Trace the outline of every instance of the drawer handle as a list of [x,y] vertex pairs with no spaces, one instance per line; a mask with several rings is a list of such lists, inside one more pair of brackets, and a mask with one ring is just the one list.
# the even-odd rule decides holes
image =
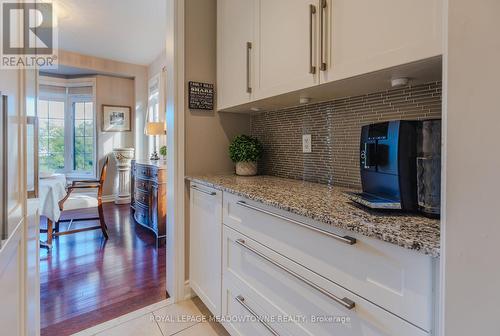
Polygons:
[[346,308],[350,310],[355,307],[355,302],[347,298],[340,298],[335,295],[331,293],[295,272],[289,269],[268,257],[262,253],[247,245],[243,239],[237,239],[236,243],[257,255],[265,260],[289,274],[299,280],[305,283],[311,287],[325,295],[334,301],[340,304]]
[[320,65],[320,70],[322,71],[326,71],[327,69],[327,64],[324,58],[324,48],[325,50],[324,43],[325,38],[324,36],[325,24],[326,18],[323,18],[326,16],[327,0],[321,0],[321,4],[320,5],[321,9],[320,18],[320,56],[321,60]]
[[275,217],[295,224],[300,226],[328,236],[347,244],[352,245],[356,243],[356,239],[352,237],[348,236],[342,236],[320,229],[302,222],[271,212],[254,206],[250,205],[243,201],[238,201],[237,204],[244,207],[266,214]]
[[246,304],[245,299],[243,296],[240,295],[236,297],[237,301],[251,314],[269,331],[275,336],[279,336],[279,334],[267,323],[250,307]]
[[216,192],[212,192],[206,191],[200,188],[195,185],[194,185],[192,186],[191,187],[191,188],[198,191],[206,194],[211,196],[215,196],[217,194]]

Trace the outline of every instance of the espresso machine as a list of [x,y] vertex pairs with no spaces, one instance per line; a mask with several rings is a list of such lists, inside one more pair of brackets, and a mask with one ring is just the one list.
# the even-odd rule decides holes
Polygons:
[[360,148],[360,170],[362,186],[362,193],[349,193],[350,198],[355,202],[372,209],[399,210],[415,212],[420,211],[427,215],[439,216],[440,184],[440,169],[441,127],[441,120],[413,121],[397,120],[363,126],[361,131]]

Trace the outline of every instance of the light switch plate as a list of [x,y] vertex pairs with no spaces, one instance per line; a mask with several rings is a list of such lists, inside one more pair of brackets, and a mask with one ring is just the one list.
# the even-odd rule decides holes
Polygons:
[[312,153],[312,139],[311,134],[304,134],[302,137],[303,153]]

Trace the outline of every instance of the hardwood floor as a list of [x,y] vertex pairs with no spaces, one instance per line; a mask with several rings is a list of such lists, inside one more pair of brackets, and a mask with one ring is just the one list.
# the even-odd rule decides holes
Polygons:
[[[129,205],[117,205],[108,202],[104,207],[104,214],[108,228],[109,240],[105,241],[100,231],[88,231],[59,237],[54,239],[52,252],[41,249],[40,271],[41,275],[41,335],[62,336],[74,333],[167,298],[166,287],[166,249],[164,244],[157,249],[154,235],[135,223],[131,214]],[[78,211],[65,214],[63,218],[89,214],[87,209],[86,212]],[[79,227],[96,225],[93,221],[77,223]],[[61,223],[61,230],[65,229],[67,224]],[[40,225],[45,225],[43,218]]]

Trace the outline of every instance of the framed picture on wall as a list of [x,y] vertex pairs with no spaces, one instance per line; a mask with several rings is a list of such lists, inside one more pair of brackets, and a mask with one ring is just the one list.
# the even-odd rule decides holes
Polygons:
[[131,131],[131,107],[123,106],[107,105],[103,105],[103,115],[102,132],[120,132]]

